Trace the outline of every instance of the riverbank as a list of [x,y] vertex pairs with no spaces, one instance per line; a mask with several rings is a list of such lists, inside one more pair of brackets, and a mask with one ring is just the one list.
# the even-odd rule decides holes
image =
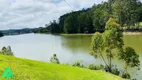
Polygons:
[[124,35],[142,35],[142,32],[123,32]]
[[[75,34],[60,34],[60,35],[64,36],[68,36],[81,35],[91,35],[89,36],[95,35],[93,33],[89,34],[77,33]],[[124,35],[142,35],[142,32],[123,32]]]
[[[0,74],[1,76],[7,66],[9,66],[11,69],[14,75],[14,76],[13,80],[123,80],[123,79],[119,77],[103,71],[97,70],[95,71],[87,69],[76,67],[64,65],[60,65],[49,63],[36,61],[32,60],[17,58],[16,57],[1,55],[0,53]],[[0,76],[0,80],[4,80],[1,78]]]

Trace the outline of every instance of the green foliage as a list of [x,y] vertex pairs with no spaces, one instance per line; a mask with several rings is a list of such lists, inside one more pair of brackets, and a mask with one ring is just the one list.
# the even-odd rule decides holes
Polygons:
[[106,23],[106,27],[105,25],[106,30],[112,30],[116,29],[117,31],[120,30],[120,26],[114,18],[110,18]]
[[101,54],[104,49],[103,45],[104,47],[103,41],[104,43],[103,39],[102,34],[98,32],[96,32],[92,38],[91,49],[91,55],[95,56],[93,57],[101,56]]
[[[137,23],[142,21],[142,3],[140,1],[136,0],[110,0],[107,2],[101,2],[103,3],[96,5],[95,3],[94,6],[92,8],[84,9],[78,11],[74,11],[63,15],[59,17],[59,22],[57,22],[54,20],[49,24],[45,26],[45,28],[37,30],[36,32],[51,33],[69,33],[67,34],[74,33],[93,33],[97,31],[100,32],[104,32],[105,30],[105,25],[109,18],[111,17],[115,18],[120,25],[130,31],[133,30],[134,30],[138,31],[142,29],[137,28],[135,29]],[[46,30],[43,30],[44,29]]]
[[49,25],[47,24],[45,24],[45,27],[40,27],[35,29],[35,33],[60,33],[61,31],[60,32],[60,27],[58,23],[57,24],[56,20],[52,20],[54,21],[51,21]]
[[129,26],[133,25],[138,21],[138,17],[137,13],[138,15],[137,9],[139,8],[138,5],[138,0],[114,0],[113,5],[112,3],[113,9],[113,13],[115,18],[117,18],[117,19],[122,26],[125,24],[127,24]]
[[57,54],[53,54],[53,55],[50,59],[50,61],[51,63],[60,64],[59,60],[56,55]]
[[131,77],[129,73],[125,73],[125,71],[122,75],[122,78],[128,79],[132,78]]
[[118,75],[119,77],[120,73],[120,72],[118,68],[112,68],[112,69],[111,73],[115,75]]
[[123,58],[124,56],[124,59],[128,65],[132,66],[130,67],[140,66],[139,56],[135,51],[134,49],[130,47],[126,47],[125,52]]
[[[103,34],[96,32],[93,37],[92,39],[91,50],[91,55],[92,55],[96,57],[96,56],[100,56],[104,62],[107,67],[109,68],[109,72],[111,72],[112,63],[111,63],[112,61],[110,60],[114,57],[112,56],[115,56],[119,54],[115,52],[115,55],[113,52],[114,49],[118,49],[119,52],[122,48],[124,44],[123,41],[122,37],[123,38],[122,32],[120,31],[120,27],[118,23],[117,23],[115,19],[111,18],[107,21],[106,26],[106,30]],[[104,50],[107,56],[107,60],[105,59],[103,54],[102,53]]]
[[107,21],[106,26],[106,30],[103,34],[104,42],[105,46],[109,49],[119,48],[123,48],[122,47],[124,44],[122,37],[123,38],[122,30],[121,32],[120,26],[116,21],[115,19],[111,18]]
[[120,58],[125,61],[125,67],[127,73],[127,66],[134,67],[138,67],[138,69],[140,65],[139,56],[132,47],[126,47],[123,53],[121,53]]
[[141,22],[142,20],[142,3],[140,2],[138,2],[137,6],[138,4],[138,6],[137,10],[139,18],[138,17],[138,22]]
[[82,67],[80,68],[86,67],[82,64],[80,64],[82,63],[78,61],[74,63],[73,64],[72,66]]
[[103,34],[104,44],[105,50],[107,57],[108,61],[109,65],[108,63],[110,70],[109,70],[111,73],[112,61],[113,56],[117,56],[118,54],[116,51],[114,54],[113,50],[116,49],[117,49],[119,52],[122,48],[124,44],[123,41],[122,37],[123,39],[123,35],[121,31],[120,32],[120,27],[118,23],[117,23],[115,19],[111,18],[107,21],[106,26],[106,30]]
[[[67,17],[66,14],[64,17],[66,17],[64,20],[63,25],[62,25],[64,30],[62,30],[66,33],[89,33],[93,32],[93,26],[92,22],[93,22],[91,17],[91,13],[88,11],[84,10],[81,12],[77,11],[79,12],[74,12],[70,13]],[[58,24],[63,24],[61,22]]]
[[6,47],[8,48],[4,47],[2,48],[1,53],[5,55],[8,55],[13,56],[14,55],[12,51],[10,46]]
[[92,70],[96,70],[96,65],[92,64],[89,64],[88,68]]
[[104,3],[102,4],[98,4],[100,5],[96,6],[96,10],[95,8],[94,12],[93,16],[94,14],[93,19],[93,24],[95,29],[98,30],[105,29],[105,25],[109,18],[109,14],[108,9],[107,7],[108,3]]
[[77,33],[77,25],[75,24],[75,20],[77,20],[77,16],[75,15],[69,15],[66,19],[65,21],[64,28],[65,33]]
[[49,30],[47,28],[43,28],[41,27],[36,29],[35,28],[35,33],[49,33]]
[[56,23],[56,19],[55,21],[54,19],[52,23],[51,21],[49,26],[47,25],[46,24],[47,28],[48,30],[49,28],[49,32],[52,33],[60,33],[60,28],[57,22]]
[[[106,68],[105,66],[105,70],[116,75],[119,75],[120,73],[120,72],[117,68],[113,68],[112,65],[112,58],[116,57],[119,58],[119,57],[125,62],[126,66],[126,74],[123,74],[123,77],[129,78],[129,75],[127,73],[127,66],[135,67],[139,67],[140,66],[139,55],[137,55],[134,49],[130,47],[127,47],[124,51],[123,48],[124,44],[123,39],[123,34],[122,34],[120,26],[115,19],[111,18],[107,21],[106,26],[106,31],[102,34],[97,32],[92,38],[91,51],[91,55],[95,56],[95,57],[99,55],[102,59],[104,61]],[[102,52],[106,54],[107,59],[104,58],[104,54],[102,54]],[[90,65],[91,70],[93,68],[97,68],[92,65]]]
[[89,69],[94,70],[103,70],[104,68],[105,67],[101,64],[97,66],[93,64],[90,64],[88,67]]

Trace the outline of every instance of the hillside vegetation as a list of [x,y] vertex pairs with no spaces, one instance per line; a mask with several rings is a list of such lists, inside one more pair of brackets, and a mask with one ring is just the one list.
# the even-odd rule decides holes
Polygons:
[[49,24],[45,24],[45,27],[36,29],[35,32],[36,33],[64,33],[68,34],[77,33],[93,33],[98,31],[99,32],[104,32],[105,30],[105,25],[109,18],[112,17],[117,20],[118,24],[120,24],[123,31],[127,31],[132,32],[137,31],[141,32],[142,31],[142,27],[141,25],[137,25],[141,22],[142,22],[142,2],[139,1],[141,0],[108,0],[108,2],[103,2],[99,4],[94,4],[91,8],[79,10],[80,11],[75,11],[68,13],[65,14],[61,16],[60,17],[57,21],[55,20],[51,21]]
[[[123,80],[123,79],[114,75],[107,73],[103,71],[98,70],[94,71],[87,69],[76,67],[69,66],[65,65],[61,65],[49,63],[36,61],[24,59],[22,59],[10,56],[0,55],[0,74],[1,76],[7,66],[10,66],[11,69],[14,75],[14,76],[13,80]],[[5,79],[4,79],[0,78],[0,80],[7,80]]]

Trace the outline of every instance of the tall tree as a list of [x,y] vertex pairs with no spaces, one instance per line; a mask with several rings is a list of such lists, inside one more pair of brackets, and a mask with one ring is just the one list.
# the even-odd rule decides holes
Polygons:
[[138,21],[141,22],[142,22],[142,3],[140,2],[138,2],[137,6],[138,4],[138,6],[137,10],[139,18]]
[[52,20],[54,21],[49,23],[51,24],[47,27],[49,27],[49,31],[52,33],[60,33],[60,29],[58,23],[57,24],[56,20]]
[[106,60],[102,57],[103,60],[108,67],[109,71],[110,73],[112,69],[112,58],[115,56],[119,54],[120,53],[114,52],[115,49],[119,50],[117,51],[120,52],[123,47],[124,43],[123,44],[123,39],[122,39],[123,37],[122,32],[120,30],[120,26],[116,21],[115,19],[111,18],[107,21],[106,26],[106,30],[102,35],[102,36],[98,33],[95,34],[92,40],[92,45],[91,50],[97,54],[98,54],[98,53],[102,55],[101,52],[105,51],[105,52],[107,56],[107,60]]
[[109,6],[109,14],[112,14],[112,0],[108,0]]
[[104,42],[102,34],[98,32],[97,32],[93,35],[91,45],[91,50],[90,54],[96,58],[99,57],[101,57],[106,66],[108,67],[108,65],[104,57],[103,50],[104,52]]
[[131,26],[135,24],[138,20],[138,14],[137,16],[138,12],[136,11],[138,7],[137,8],[137,4],[138,0],[114,0],[114,3],[111,5],[113,5],[112,9],[113,7],[113,14],[114,16],[118,21],[121,25],[122,26],[124,26],[125,23],[127,26]]
[[106,30],[103,34],[104,41],[104,45],[106,48],[106,53],[109,64],[109,68],[111,73],[112,61],[112,59],[114,55],[117,55],[115,51],[115,54],[113,51],[114,49],[118,49],[120,51],[124,44],[123,41],[122,37],[123,39],[123,35],[121,31],[120,30],[120,26],[116,21],[115,19],[111,18],[107,21],[106,26]]
[[100,30],[104,30],[105,29],[105,25],[109,18],[109,12],[108,3],[104,2],[106,3],[100,4],[96,7],[93,8],[96,8],[94,12],[93,20],[93,24],[94,28],[98,31]]
[[77,26],[75,26],[75,23],[74,23],[76,19],[75,20],[76,17],[72,14],[73,15],[69,15],[66,19],[65,21],[64,28],[65,33],[77,33]]

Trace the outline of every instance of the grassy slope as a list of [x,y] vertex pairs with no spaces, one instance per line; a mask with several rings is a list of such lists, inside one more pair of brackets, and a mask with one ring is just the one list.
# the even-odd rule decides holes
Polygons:
[[[111,74],[101,71],[94,71],[87,69],[86,69],[75,67],[64,65],[60,65],[49,63],[42,62],[30,60],[17,58],[3,55],[0,55],[0,74],[1,76],[4,70],[7,66],[10,66],[12,71],[14,74],[14,79],[12,80],[124,80],[120,78]],[[1,78],[0,78],[0,80],[6,80]]]

